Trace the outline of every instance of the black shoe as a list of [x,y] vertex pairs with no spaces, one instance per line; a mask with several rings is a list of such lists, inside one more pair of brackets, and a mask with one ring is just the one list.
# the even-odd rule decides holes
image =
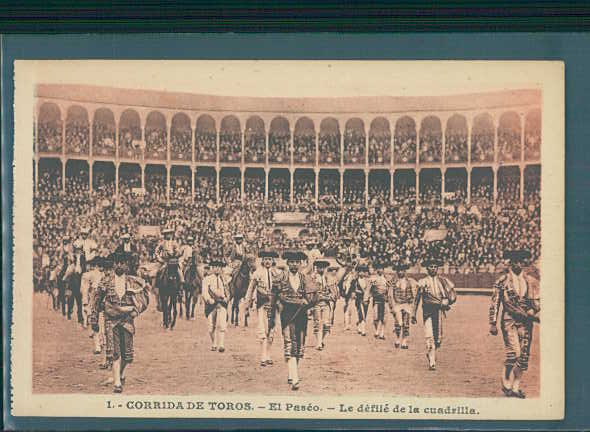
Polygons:
[[526,397],[525,393],[521,390],[520,389],[516,391],[512,390],[511,391],[511,396],[514,397],[522,399],[525,399]]
[[287,381],[290,386],[292,383],[292,379],[290,378],[289,377]]
[[291,388],[293,391],[297,391],[299,388],[299,381],[292,383]]
[[218,350],[218,352],[223,353],[225,350],[225,348],[223,347],[219,347]]

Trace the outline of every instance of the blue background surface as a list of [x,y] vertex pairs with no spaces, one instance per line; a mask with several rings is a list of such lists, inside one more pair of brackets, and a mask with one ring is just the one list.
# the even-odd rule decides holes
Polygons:
[[[586,429],[590,427],[588,410],[590,406],[588,362],[590,355],[590,297],[588,260],[589,220],[590,152],[586,151],[590,135],[590,110],[587,103],[590,93],[590,34],[576,33],[512,34],[468,33],[406,34],[385,35],[293,34],[238,35],[234,34],[196,35],[7,35],[2,38],[2,159],[3,273],[4,413],[5,429],[148,429],[245,428],[406,428],[529,429]],[[17,418],[9,415],[10,331],[12,296],[12,227],[13,95],[13,62],[17,59],[353,59],[411,60],[416,59],[479,60],[564,60],[566,67],[566,259],[566,417],[564,421],[545,422],[417,421],[385,421],[237,420],[199,419],[191,420]]]

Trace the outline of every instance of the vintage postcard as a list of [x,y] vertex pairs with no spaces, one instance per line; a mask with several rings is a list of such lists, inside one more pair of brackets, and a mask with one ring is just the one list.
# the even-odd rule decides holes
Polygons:
[[13,416],[352,419],[559,419],[564,417],[564,70],[563,62],[371,61],[16,61],[15,68],[14,223],[14,276],[11,376]]

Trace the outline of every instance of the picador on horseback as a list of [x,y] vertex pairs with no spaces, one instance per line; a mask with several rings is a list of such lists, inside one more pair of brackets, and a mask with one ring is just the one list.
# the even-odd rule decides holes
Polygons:
[[181,248],[178,242],[173,238],[174,232],[172,228],[167,227],[162,232],[164,236],[164,240],[156,247],[155,256],[161,266],[157,273],[156,280],[156,286],[158,287],[161,307],[163,314],[163,327],[173,329],[176,322],[177,312],[177,303],[179,295],[184,279],[180,267]]

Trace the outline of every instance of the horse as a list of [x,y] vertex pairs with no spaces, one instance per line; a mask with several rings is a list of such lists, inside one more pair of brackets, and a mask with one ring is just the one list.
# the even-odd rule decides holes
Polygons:
[[[239,323],[239,305],[241,300],[246,296],[250,281],[251,272],[254,267],[253,258],[246,258],[242,260],[238,270],[233,274],[230,286],[230,297],[229,301],[231,301],[231,323],[238,327]],[[249,310],[246,308],[244,322],[246,328],[248,325]]]
[[197,268],[197,261],[195,256],[193,256],[184,272],[184,290],[185,296],[186,318],[194,320],[195,314],[195,307],[200,299],[202,291],[202,280]]
[[173,330],[176,323],[177,313],[178,315],[177,306],[178,294],[180,290],[179,269],[178,260],[173,258],[168,260],[163,269],[158,276],[156,281],[156,285],[159,291],[160,302],[163,318],[163,328]]

